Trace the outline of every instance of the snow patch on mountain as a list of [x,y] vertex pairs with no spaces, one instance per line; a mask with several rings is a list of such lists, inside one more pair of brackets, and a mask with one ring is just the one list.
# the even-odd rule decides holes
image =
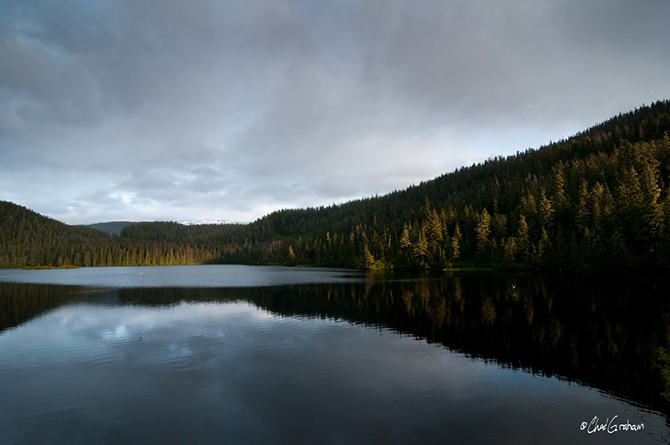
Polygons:
[[194,220],[181,221],[180,224],[189,226],[192,225],[199,225],[220,224],[228,224],[228,222],[224,220],[220,219],[212,218],[202,218],[204,219]]

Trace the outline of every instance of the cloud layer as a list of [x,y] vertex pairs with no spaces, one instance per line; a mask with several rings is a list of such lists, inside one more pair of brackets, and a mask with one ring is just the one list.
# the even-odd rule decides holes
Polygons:
[[621,111],[670,96],[670,31],[667,26],[670,4],[668,0],[552,1],[342,1],[254,0],[243,2],[197,1],[104,1],[27,2],[7,0],[0,7],[0,199],[10,200],[69,223],[125,220],[217,218],[247,222],[277,208],[328,204],[395,190],[494,155],[507,154],[568,136]]

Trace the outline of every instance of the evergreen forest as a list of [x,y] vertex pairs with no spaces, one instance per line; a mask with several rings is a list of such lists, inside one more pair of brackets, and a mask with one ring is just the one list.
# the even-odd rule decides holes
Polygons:
[[172,222],[145,222],[125,226],[118,237],[87,227],[66,225],[9,202],[0,201],[0,267],[165,265],[220,263],[349,267],[375,269],[439,269],[465,267],[485,267],[507,269],[570,269],[667,268],[670,264],[670,101],[665,100],[621,114],[569,138],[507,157],[496,157],[383,196],[377,196],[324,207],[275,211],[249,224],[235,224],[187,226]]

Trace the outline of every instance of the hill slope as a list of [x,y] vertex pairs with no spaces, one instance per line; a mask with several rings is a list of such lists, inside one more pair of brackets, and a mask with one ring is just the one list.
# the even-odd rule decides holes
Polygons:
[[101,231],[82,226],[71,226],[40,215],[21,206],[8,202],[0,201],[0,267],[53,266],[73,265],[78,266],[117,266],[142,265],[198,264],[218,259],[221,255],[216,249],[202,244],[194,245],[182,242],[132,240],[127,238],[113,237]]
[[279,211],[262,218],[249,226],[246,247],[224,254],[225,261],[274,262],[348,266],[434,268],[464,263],[510,267],[622,267],[652,265],[667,266],[670,214],[668,191],[670,156],[670,102],[662,101],[618,116],[570,138],[541,148],[463,168],[399,192],[325,208]]

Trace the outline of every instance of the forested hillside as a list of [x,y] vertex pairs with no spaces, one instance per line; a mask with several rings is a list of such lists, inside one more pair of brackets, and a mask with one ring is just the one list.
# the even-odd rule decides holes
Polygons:
[[319,209],[285,210],[268,215],[248,227],[246,241],[225,247],[223,260],[230,262],[287,263],[378,268],[440,268],[461,265],[550,268],[667,267],[670,254],[670,203],[668,192],[670,157],[670,102],[662,101],[613,118],[566,140],[504,158],[497,158],[450,173],[400,192]]
[[[79,232],[55,221],[32,223],[7,222],[6,209],[0,213],[0,265],[11,266],[66,263],[79,265],[170,264],[201,262],[335,266],[378,268],[439,268],[463,266],[483,266],[513,268],[559,268],[668,267],[670,254],[670,198],[667,191],[670,178],[670,102],[662,101],[613,118],[568,139],[506,157],[490,159],[388,195],[352,201],[342,205],[275,212],[247,225],[184,226],[176,223],[142,223],[124,227],[120,237],[105,237],[94,232]],[[59,229],[41,229],[42,225]],[[4,209],[12,204],[2,203]]]
[[0,201],[0,267],[53,266],[104,266],[198,264],[218,259],[220,254],[215,247],[162,240],[148,241],[135,241],[129,238],[113,237],[104,232],[81,226],[70,226],[38,214],[16,204]]

